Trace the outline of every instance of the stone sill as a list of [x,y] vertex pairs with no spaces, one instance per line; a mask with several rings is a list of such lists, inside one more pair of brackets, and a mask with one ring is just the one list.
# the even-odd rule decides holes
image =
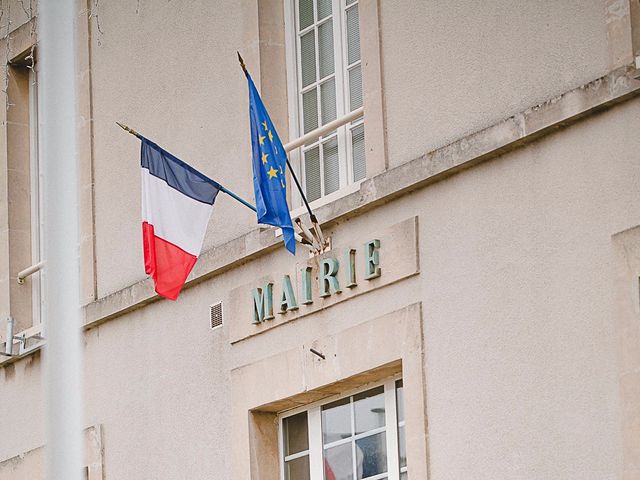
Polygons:
[[[356,216],[398,197],[534,141],[547,134],[569,125],[588,115],[604,110],[640,95],[640,81],[636,80],[638,73],[631,65],[611,72],[605,76],[530,108],[491,126],[387,171],[363,181],[358,190],[316,209],[315,213],[323,227],[329,227],[337,221]],[[276,237],[273,228],[257,227],[245,234],[205,252],[200,257],[186,284],[185,289],[270,252],[280,247],[281,239]],[[84,327],[88,328],[127,313],[161,299],[154,291],[152,279],[147,278],[84,306]]]

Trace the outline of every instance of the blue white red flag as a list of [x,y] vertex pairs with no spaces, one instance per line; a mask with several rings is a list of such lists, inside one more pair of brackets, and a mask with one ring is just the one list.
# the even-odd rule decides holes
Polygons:
[[153,278],[156,292],[167,299],[176,300],[201,251],[203,242],[215,199],[220,189],[219,184],[142,136],[141,155],[142,177],[142,219],[145,271]]

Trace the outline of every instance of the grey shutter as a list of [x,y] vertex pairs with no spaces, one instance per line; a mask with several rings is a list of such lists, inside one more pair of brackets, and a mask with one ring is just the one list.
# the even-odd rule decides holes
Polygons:
[[347,48],[348,66],[361,59],[360,58],[360,46],[359,23],[359,17],[358,6],[349,9],[346,13]]
[[321,197],[320,159],[319,147],[315,147],[309,150],[304,153],[305,161],[305,188],[307,199],[310,202]]
[[324,194],[326,195],[338,190],[340,186],[340,175],[338,145],[337,136],[323,144],[324,177]]
[[353,182],[366,178],[366,162],[365,153],[364,130],[364,125],[360,125],[352,129],[351,133],[352,143],[353,178]]
[[335,78],[332,78],[321,85],[320,89],[321,99],[321,117],[322,125],[336,119],[337,115],[336,108],[336,93]]
[[314,13],[313,0],[299,0],[299,19],[300,31],[314,23]]
[[301,37],[300,41],[301,43],[301,52],[302,86],[303,88],[316,81],[316,63],[315,40],[315,31],[312,30]]

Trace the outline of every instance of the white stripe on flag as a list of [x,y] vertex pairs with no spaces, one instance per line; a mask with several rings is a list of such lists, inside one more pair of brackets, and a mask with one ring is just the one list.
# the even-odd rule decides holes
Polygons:
[[199,256],[213,206],[194,200],[171,187],[163,180],[150,174],[147,168],[142,168],[142,219],[153,226],[155,235],[177,246],[193,256]]

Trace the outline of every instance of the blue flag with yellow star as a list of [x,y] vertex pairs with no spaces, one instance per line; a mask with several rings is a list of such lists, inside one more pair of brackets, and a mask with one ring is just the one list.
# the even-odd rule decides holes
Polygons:
[[253,180],[256,204],[258,223],[273,225],[282,229],[285,246],[291,253],[295,254],[296,245],[293,227],[286,198],[286,179],[285,175],[286,163],[286,153],[257,90],[249,74],[246,73],[249,90],[250,118],[252,149]]

